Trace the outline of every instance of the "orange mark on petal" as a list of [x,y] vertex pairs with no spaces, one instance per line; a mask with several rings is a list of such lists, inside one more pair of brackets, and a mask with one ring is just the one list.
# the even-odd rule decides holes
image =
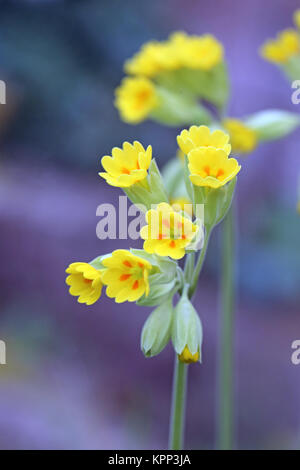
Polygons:
[[132,290],[136,290],[139,286],[139,282],[137,279],[132,286]]
[[123,261],[123,264],[127,267],[131,268],[132,267],[131,263],[127,260]]
[[139,262],[138,263],[139,267],[144,268],[144,267],[143,263]]
[[216,174],[216,178],[218,178],[223,175],[224,175],[224,170],[222,169],[218,169],[217,173]]
[[158,238],[160,240],[164,239],[163,238],[163,234],[161,233],[159,233]]
[[88,284],[92,283],[92,280],[88,279],[84,279],[84,283]]
[[120,277],[120,281],[125,281],[132,276],[129,274],[122,274]]
[[209,166],[205,166],[203,169],[204,171],[207,175],[208,177],[210,174],[210,167]]
[[123,167],[121,171],[123,175],[124,174],[128,174],[129,175],[130,174],[130,170],[128,170],[128,169]]
[[172,240],[169,245],[171,248],[175,248],[176,244],[174,240]]

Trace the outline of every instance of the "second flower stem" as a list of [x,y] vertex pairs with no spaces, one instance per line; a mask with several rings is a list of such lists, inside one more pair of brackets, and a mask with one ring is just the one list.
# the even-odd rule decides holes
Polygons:
[[185,418],[186,387],[187,377],[188,365],[178,360],[177,354],[175,354],[175,360],[173,382],[172,400],[171,411],[170,429],[169,438],[169,449],[174,450],[181,450],[183,445],[184,426]]
[[235,232],[234,207],[231,207],[222,225],[222,263],[221,286],[221,294],[222,298],[221,306],[220,339],[219,362],[219,378],[218,429],[218,448],[222,450],[229,450],[233,448],[234,444],[234,427],[233,404],[234,376],[233,372],[234,368],[233,364],[234,358],[234,319],[235,265],[235,242],[234,238]]

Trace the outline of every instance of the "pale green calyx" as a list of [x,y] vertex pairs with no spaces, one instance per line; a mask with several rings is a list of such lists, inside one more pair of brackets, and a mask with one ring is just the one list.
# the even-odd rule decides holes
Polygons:
[[169,298],[152,312],[146,321],[142,330],[141,337],[141,349],[146,357],[152,357],[160,353],[165,348],[171,337],[171,331],[173,312],[172,297],[169,296]]
[[199,317],[191,302],[187,296],[188,284],[185,288],[181,298],[175,308],[172,329],[172,341],[176,352],[180,355],[185,349],[187,347],[191,355],[199,353],[199,360],[201,363],[201,349],[203,336],[202,325]]

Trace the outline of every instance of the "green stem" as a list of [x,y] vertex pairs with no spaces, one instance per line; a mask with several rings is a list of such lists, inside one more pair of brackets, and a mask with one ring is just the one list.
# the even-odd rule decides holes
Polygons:
[[209,240],[212,228],[207,228],[205,232],[204,244],[203,245],[202,249],[198,258],[196,266],[193,273],[189,295],[190,299],[192,297],[196,289],[200,272],[201,272],[202,267],[205,257]]
[[184,430],[185,412],[186,390],[187,377],[188,365],[178,360],[177,354],[175,354],[175,361],[173,381],[172,399],[171,414],[170,424],[169,439],[169,449],[174,450],[181,450],[183,446]]
[[221,290],[222,300],[221,320],[220,329],[219,376],[219,405],[218,428],[218,447],[223,450],[229,450],[233,448],[234,444],[234,427],[233,404],[233,385],[234,379],[233,375],[234,327],[234,293],[235,289],[234,282],[235,275],[234,270],[235,261],[234,244],[234,208],[231,207],[223,223],[222,258]]

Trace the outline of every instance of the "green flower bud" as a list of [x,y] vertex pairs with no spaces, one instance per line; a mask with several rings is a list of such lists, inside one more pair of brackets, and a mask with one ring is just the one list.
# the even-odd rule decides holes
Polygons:
[[152,312],[146,321],[143,327],[141,337],[141,349],[146,357],[152,357],[159,354],[164,349],[171,337],[171,331],[173,312],[172,299],[169,295],[169,298]]
[[196,311],[187,296],[186,288],[180,300],[175,308],[172,330],[172,340],[175,350],[179,356],[179,359],[184,362],[195,362],[199,360],[201,363],[201,350],[203,335],[202,327],[200,319]]

